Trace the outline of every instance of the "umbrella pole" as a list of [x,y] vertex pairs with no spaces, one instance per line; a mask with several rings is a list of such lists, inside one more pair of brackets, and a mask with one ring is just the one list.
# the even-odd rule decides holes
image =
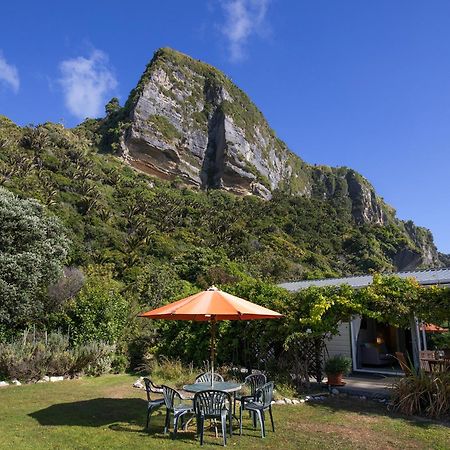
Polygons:
[[215,349],[215,343],[216,325],[216,321],[215,317],[212,317],[211,322],[211,374],[211,387],[214,387],[214,369]]

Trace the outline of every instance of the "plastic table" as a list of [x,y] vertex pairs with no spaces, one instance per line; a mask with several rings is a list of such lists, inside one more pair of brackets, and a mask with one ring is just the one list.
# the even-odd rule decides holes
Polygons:
[[212,386],[210,382],[202,383],[198,383],[190,384],[183,386],[184,391],[195,393],[208,390],[217,390],[226,392],[230,393],[234,393],[238,391],[242,388],[242,385],[238,383],[227,382],[223,382],[215,381]]

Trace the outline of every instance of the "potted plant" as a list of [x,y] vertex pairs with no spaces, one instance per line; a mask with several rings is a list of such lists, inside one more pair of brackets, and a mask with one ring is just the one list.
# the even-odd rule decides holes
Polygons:
[[342,377],[350,372],[352,365],[351,359],[342,355],[337,355],[328,359],[325,364],[325,371],[327,375],[329,385],[341,386],[344,385]]

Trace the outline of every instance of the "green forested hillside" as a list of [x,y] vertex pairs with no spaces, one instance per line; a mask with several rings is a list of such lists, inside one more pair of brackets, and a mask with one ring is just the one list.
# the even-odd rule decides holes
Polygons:
[[142,271],[149,269],[168,272],[174,277],[202,286],[225,279],[247,276],[265,278],[274,281],[302,278],[394,270],[394,257],[403,250],[419,251],[400,225],[393,221],[385,226],[355,224],[345,199],[324,200],[293,196],[277,191],[270,202],[254,196],[239,197],[220,190],[198,191],[178,185],[177,181],[165,182],[137,173],[111,154],[101,153],[98,148],[101,137],[98,124],[84,125],[72,130],[53,124],[21,128],[4,118],[0,122],[0,184],[23,197],[34,197],[61,219],[68,230],[72,245],[68,265],[111,264],[117,278],[134,283]]

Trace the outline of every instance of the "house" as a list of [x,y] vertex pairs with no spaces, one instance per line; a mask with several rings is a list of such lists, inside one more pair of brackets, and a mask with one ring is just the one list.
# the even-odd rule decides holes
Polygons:
[[[328,356],[340,354],[351,357],[353,365],[353,371],[358,372],[378,373],[387,375],[400,373],[400,368],[396,359],[392,356],[396,351],[411,355],[413,360],[417,365],[419,352],[427,349],[425,326],[413,320],[411,329],[400,329],[388,324],[380,323],[373,319],[359,316],[355,316],[348,322],[341,323],[339,327],[339,334],[332,337],[327,343]],[[293,292],[313,286],[322,287],[327,286],[348,285],[357,289],[371,284],[373,277],[369,275],[338,278],[323,279],[281,283],[279,286]],[[391,274],[403,278],[415,278],[421,286],[435,286],[450,287],[450,268],[439,268],[435,269],[403,272]]]

